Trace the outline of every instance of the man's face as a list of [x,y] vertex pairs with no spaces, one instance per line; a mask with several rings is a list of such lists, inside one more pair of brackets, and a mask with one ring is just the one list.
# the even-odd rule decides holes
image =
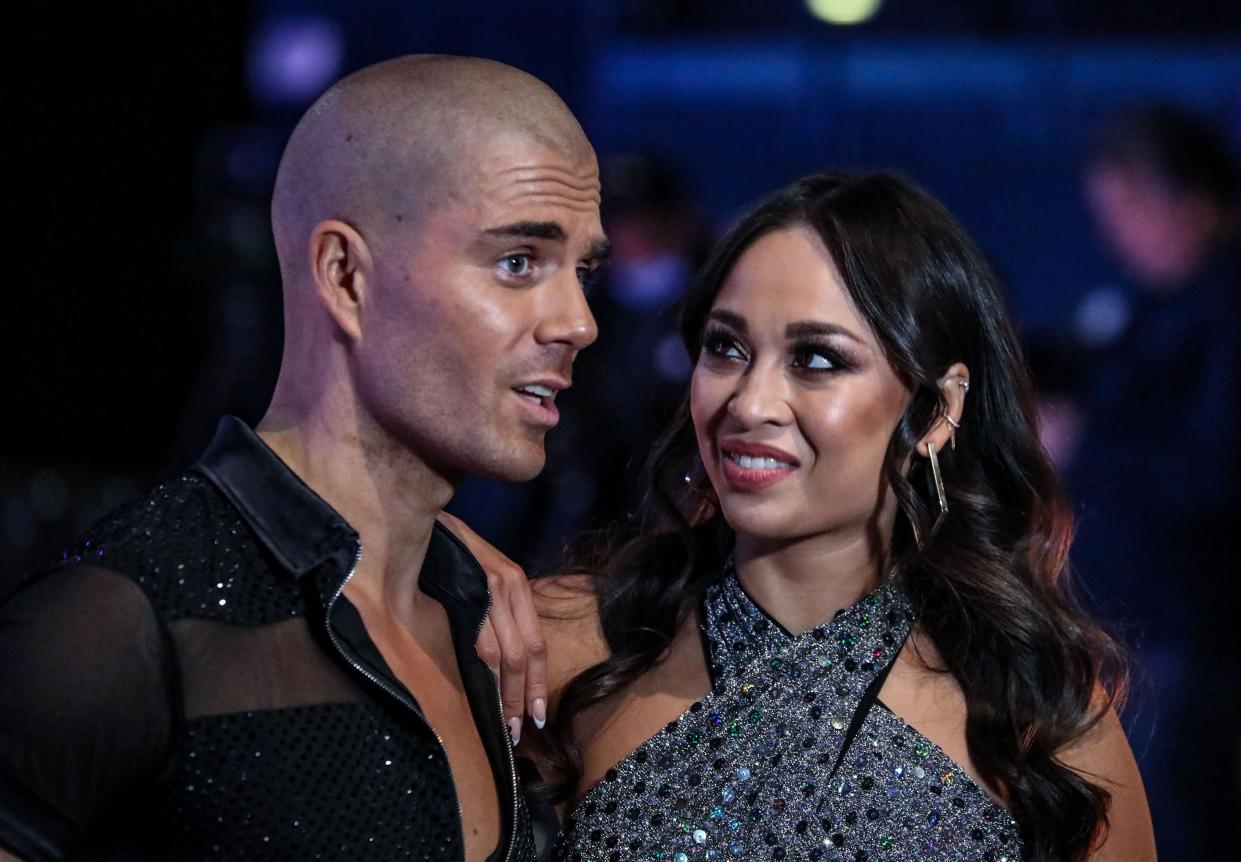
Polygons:
[[590,150],[558,152],[525,137],[503,137],[469,147],[461,156],[455,190],[414,219],[399,213],[388,214],[394,225],[372,244],[373,270],[370,301],[364,304],[361,341],[355,352],[355,378],[364,407],[386,433],[452,481],[467,473],[511,480],[532,479],[544,466],[544,434],[557,423],[556,393],[569,385],[576,352],[594,342],[598,331],[582,290],[582,279],[605,256],[607,244],[600,224],[598,168]]

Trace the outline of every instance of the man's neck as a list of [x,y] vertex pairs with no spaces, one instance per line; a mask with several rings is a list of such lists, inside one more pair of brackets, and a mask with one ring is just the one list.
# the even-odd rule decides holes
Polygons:
[[343,517],[358,532],[364,553],[350,584],[350,591],[389,608],[399,620],[426,598],[418,589],[418,578],[437,516],[452,496],[454,484],[411,451],[352,410],[330,417],[314,412],[293,413],[273,407],[258,425],[257,433],[292,470]]

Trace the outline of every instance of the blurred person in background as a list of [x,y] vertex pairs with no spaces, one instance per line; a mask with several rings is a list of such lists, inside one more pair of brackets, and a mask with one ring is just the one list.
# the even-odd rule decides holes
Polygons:
[[592,311],[598,323],[599,339],[576,363],[575,386],[558,399],[562,417],[555,436],[548,439],[548,469],[531,483],[510,484],[479,478],[468,479],[452,502],[450,510],[532,572],[559,564],[566,543],[578,535],[632,515],[639,507],[641,467],[659,434],[679,404],[691,369],[682,349],[677,324],[677,305],[705,254],[709,237],[683,176],[673,165],[650,154],[628,153],[605,158],[602,165],[603,223],[612,244],[608,265],[588,289]]
[[1237,493],[1241,476],[1241,259],[1238,248],[1238,171],[1224,137],[1200,119],[1179,108],[1159,104],[1124,115],[1106,129],[1083,170],[1086,199],[1101,236],[1128,279],[1125,291],[1090,295],[1081,307],[1060,364],[1071,367],[1078,385],[1046,413],[1045,440],[1066,477],[1081,519],[1072,558],[1095,604],[1138,648],[1138,666],[1148,685],[1135,693],[1131,730],[1149,792],[1162,859],[1217,858],[1226,855],[1222,823],[1241,810],[1237,648],[1232,634],[1238,601]]
[[603,166],[604,223],[613,246],[609,264],[592,299],[592,308],[600,324],[600,339],[582,361],[580,399],[588,412],[591,431],[583,455],[595,463],[598,497],[588,526],[603,526],[635,512],[641,499],[640,468],[681,401],[691,370],[680,340],[677,314],[679,303],[706,254],[708,238],[681,175],[669,164],[651,156],[631,154],[608,159]]

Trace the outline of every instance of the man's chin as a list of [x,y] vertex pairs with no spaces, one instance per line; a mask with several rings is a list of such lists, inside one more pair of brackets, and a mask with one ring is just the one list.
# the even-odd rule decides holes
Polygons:
[[528,443],[522,445],[518,451],[514,451],[506,458],[498,459],[484,471],[488,478],[509,482],[525,482],[535,478],[543,471],[546,461],[546,452],[541,444]]

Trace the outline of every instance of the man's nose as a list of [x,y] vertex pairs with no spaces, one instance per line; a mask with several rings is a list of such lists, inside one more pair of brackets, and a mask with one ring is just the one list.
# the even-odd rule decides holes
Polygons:
[[563,344],[577,350],[581,350],[593,343],[598,335],[597,325],[576,273],[570,270],[565,277],[560,277],[548,285],[550,292],[534,333],[537,341],[542,344]]

